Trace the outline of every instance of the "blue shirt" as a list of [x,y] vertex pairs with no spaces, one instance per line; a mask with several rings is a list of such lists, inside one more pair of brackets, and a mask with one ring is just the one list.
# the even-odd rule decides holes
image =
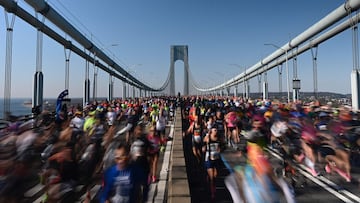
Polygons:
[[116,165],[110,168],[105,172],[104,177],[104,184],[100,198],[100,203],[104,203],[107,200],[111,200],[111,202],[122,203],[130,203],[137,202],[137,198],[142,195],[139,195],[141,182],[143,174],[139,168],[132,164],[131,164],[124,169],[119,170]]

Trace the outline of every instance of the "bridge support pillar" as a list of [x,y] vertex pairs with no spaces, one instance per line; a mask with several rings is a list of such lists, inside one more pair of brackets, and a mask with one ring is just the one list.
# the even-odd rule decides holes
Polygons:
[[237,96],[238,87],[236,86],[234,86],[234,97],[238,97]]
[[170,96],[175,96],[175,75],[174,66],[176,61],[181,59],[184,63],[184,86],[183,95],[188,95],[189,93],[189,72],[188,53],[188,46],[186,45],[174,45],[176,46],[171,46],[170,55],[170,78],[169,83],[170,81]]

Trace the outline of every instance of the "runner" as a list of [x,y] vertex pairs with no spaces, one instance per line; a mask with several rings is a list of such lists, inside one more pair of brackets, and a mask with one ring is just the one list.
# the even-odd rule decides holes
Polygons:
[[162,108],[161,107],[158,115],[157,115],[155,120],[156,132],[160,138],[161,139],[161,143],[160,152],[164,152],[165,148],[166,141],[165,134],[167,119],[166,115],[164,115],[165,110]]
[[221,149],[224,150],[227,141],[225,136],[226,134],[226,124],[224,120],[224,115],[221,108],[219,108],[216,110],[215,119],[215,126],[217,126],[217,135],[221,144]]
[[228,146],[234,148],[232,149],[237,149],[237,144],[240,142],[239,137],[238,119],[237,114],[234,107],[233,107],[231,108],[230,108],[228,113],[225,115],[226,129],[226,134],[227,142]]
[[215,180],[217,176],[220,159],[220,142],[218,136],[218,132],[217,127],[215,124],[211,129],[211,131],[205,136],[203,141],[204,141],[203,151],[205,154],[205,166],[209,180],[209,183],[211,195],[211,199],[214,200],[215,198],[216,193]]
[[133,141],[131,145],[130,152],[132,162],[140,168],[143,174],[141,177],[143,177],[142,184],[141,183],[142,189],[143,200],[147,200],[148,189],[149,189],[148,183],[148,179],[150,171],[150,167],[148,159],[148,153],[150,145],[150,144],[144,133],[144,129],[143,124],[139,123],[134,127]]
[[317,133],[317,136],[320,136],[321,141],[318,150],[322,158],[324,158],[326,162],[325,170],[327,173],[331,173],[331,171],[335,171],[341,176],[348,182],[351,182],[351,178],[350,171],[351,167],[350,164],[349,155],[342,146],[338,144],[334,138],[334,137],[327,133],[323,132],[319,133]]
[[156,176],[157,170],[158,160],[159,156],[160,148],[161,141],[159,136],[158,135],[155,130],[155,126],[151,126],[153,127],[150,127],[147,137],[148,140],[150,144],[148,152],[150,167],[150,174],[148,179],[148,183],[155,183],[157,180]]
[[199,164],[202,160],[202,156],[201,152],[203,135],[205,129],[205,125],[200,116],[195,116],[194,121],[191,125],[187,131],[187,134],[191,136],[192,138],[192,148],[193,154],[198,162]]
[[141,189],[141,185],[144,178],[144,173],[135,165],[130,162],[129,148],[124,144],[120,144],[115,151],[115,157],[116,165],[108,169],[104,174],[104,179],[102,191],[100,197],[100,203],[121,202],[131,203],[134,202],[145,202],[146,200],[142,199]]

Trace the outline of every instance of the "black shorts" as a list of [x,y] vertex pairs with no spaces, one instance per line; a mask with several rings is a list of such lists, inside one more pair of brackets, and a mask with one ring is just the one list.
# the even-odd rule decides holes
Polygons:
[[205,161],[205,168],[207,169],[214,168],[218,168],[218,167],[220,163],[220,159],[215,159],[217,160],[211,160]]
[[158,136],[165,135],[165,128],[162,130],[156,130],[156,132]]
[[228,129],[231,133],[233,130],[236,130],[236,127],[228,127]]

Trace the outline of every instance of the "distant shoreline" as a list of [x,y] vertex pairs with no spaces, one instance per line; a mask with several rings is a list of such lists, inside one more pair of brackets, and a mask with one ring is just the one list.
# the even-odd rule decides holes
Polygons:
[[[351,93],[343,94],[344,93],[326,92],[319,92],[317,93],[319,97],[329,96],[340,97],[351,97]],[[303,96],[307,97],[315,95],[314,94],[314,92],[304,92],[300,91],[300,95]],[[283,93],[275,92],[269,92],[269,96],[272,95],[280,95],[278,94],[284,95],[288,93],[286,92],[281,92]],[[33,98],[29,97],[13,97],[10,99],[19,99],[30,100]],[[81,100],[84,98],[82,97],[72,97],[71,100]],[[55,100],[58,98],[56,97],[52,98],[45,98],[42,100]],[[103,96],[105,97],[98,97],[98,100],[102,100],[107,99],[107,96]],[[252,92],[249,94],[253,95],[260,94],[257,92]],[[240,90],[239,94],[243,93]],[[0,97],[0,100],[5,98]],[[120,97],[115,97],[115,99],[118,98],[122,98]],[[92,98],[90,98],[90,101],[92,101]],[[291,93],[292,95],[292,92]]]

